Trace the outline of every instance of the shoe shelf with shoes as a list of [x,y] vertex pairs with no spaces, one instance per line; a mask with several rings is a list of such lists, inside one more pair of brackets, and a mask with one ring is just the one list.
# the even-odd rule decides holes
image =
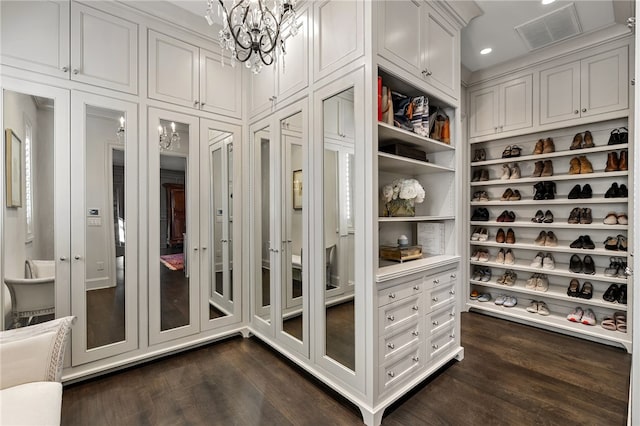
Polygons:
[[[539,205],[542,200],[537,200],[530,197],[523,197],[518,200],[497,200],[491,199],[487,201],[473,200],[470,203],[471,206],[506,206],[529,205]],[[607,204],[614,203],[625,204],[628,202],[628,198],[615,198],[593,197],[595,198],[580,199],[580,204]],[[576,199],[567,199],[566,197],[561,199],[557,198],[554,199],[544,200],[544,205],[576,205]]]
[[[497,158],[473,161],[471,163],[471,167],[477,167],[495,165],[499,164],[512,163],[515,161],[538,161],[548,159],[567,157],[573,157],[577,154],[582,155],[605,152],[610,152],[616,150],[621,150],[628,149],[628,144],[622,144],[618,145],[612,146],[607,145],[597,146],[590,148],[584,148],[579,151],[569,150],[558,151],[549,153],[539,154],[523,155],[519,157]],[[480,148],[475,150],[479,152]]]
[[536,183],[540,181],[563,181],[578,180],[582,181],[586,179],[619,178],[628,176],[628,171],[621,171],[605,172],[603,169],[592,173],[582,174],[559,174],[551,176],[533,177],[523,177],[515,179],[491,179],[491,172],[489,172],[490,179],[484,181],[480,180],[470,182],[470,186],[474,187],[481,186],[486,186],[501,185],[501,186],[526,183]]
[[[488,247],[507,248],[528,250],[537,252],[541,250],[551,252],[558,252],[562,253],[573,252],[578,252],[574,248],[570,247],[571,241],[565,240],[559,240],[558,245],[553,247],[536,245],[535,243],[518,242],[511,244],[503,243],[499,243],[495,241],[472,241],[469,242],[473,245],[475,251],[475,247]],[[581,250],[586,254],[606,256],[611,256],[612,251],[604,248],[596,248],[592,249],[585,249]]]
[[564,229],[568,228],[576,230],[596,230],[600,229],[609,230],[625,230],[629,229],[629,225],[610,225],[603,223],[604,218],[594,218],[592,223],[588,224],[567,224],[567,218],[557,218],[554,223],[544,224],[529,222],[522,220],[518,220],[511,222],[496,222],[494,218],[492,221],[490,214],[488,221],[476,220],[470,221],[470,224],[476,226],[485,226],[496,227],[505,226],[505,223],[514,228],[518,227],[525,228],[541,228],[539,227]]

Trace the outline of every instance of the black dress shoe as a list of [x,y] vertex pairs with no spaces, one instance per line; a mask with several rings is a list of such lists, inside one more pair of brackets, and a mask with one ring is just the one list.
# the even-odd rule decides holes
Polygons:
[[590,185],[589,184],[585,184],[580,193],[579,198],[581,199],[585,199],[592,198],[592,189]]
[[535,200],[540,200],[544,199],[544,186],[542,182],[538,182],[538,183],[534,185],[535,193],[534,197],[532,198]]
[[591,256],[588,255],[584,257],[583,264],[583,272],[586,274],[594,275],[595,273],[595,265]]
[[585,249],[595,249],[595,244],[591,239],[589,235],[586,235],[580,238],[583,238],[583,243],[582,248]]
[[620,290],[617,284],[613,283],[615,284],[611,284],[605,292],[602,299],[608,302],[614,302],[619,299],[620,295]]
[[593,295],[593,287],[591,283],[589,282],[585,282],[582,287],[578,296],[580,298],[587,299],[591,299]]
[[542,210],[538,210],[535,215],[531,220],[532,222],[537,223],[542,223],[544,219],[544,214]]
[[570,248],[579,249],[583,248],[584,244],[584,238],[585,237],[581,236],[579,238],[575,240],[570,244]]
[[555,182],[544,182],[544,199],[546,200],[555,198],[556,188]]
[[576,184],[571,190],[568,195],[568,199],[576,199],[580,198],[581,192],[581,188],[579,184]]
[[606,192],[605,194],[605,198],[613,198],[620,197],[620,190],[617,183],[615,181],[611,186]]
[[616,299],[619,303],[623,304],[627,304],[627,284],[622,284],[620,287],[619,295]]
[[621,184],[619,188],[619,197],[624,197],[624,198],[628,197],[628,190],[625,184]]
[[571,272],[577,273],[581,273],[583,269],[583,266],[582,261],[578,255],[574,254],[570,259],[570,261],[569,268]]
[[553,223],[554,219],[552,212],[549,210],[548,209],[545,213],[543,222],[546,223]]

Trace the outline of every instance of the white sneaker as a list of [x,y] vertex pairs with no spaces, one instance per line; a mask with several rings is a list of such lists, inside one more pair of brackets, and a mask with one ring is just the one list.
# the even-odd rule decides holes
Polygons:
[[548,307],[545,302],[542,301],[538,303],[538,309],[537,313],[541,315],[546,316],[550,315],[550,311],[549,311]]
[[471,241],[479,241],[480,234],[481,228],[475,228],[471,236]]
[[505,307],[514,307],[517,303],[517,299],[514,297],[506,297],[504,302],[503,305]]
[[483,262],[488,262],[489,260],[489,251],[479,250],[478,257],[478,261]]
[[535,290],[538,291],[545,292],[548,290],[549,286],[548,278],[544,275],[539,275],[536,281],[536,283]]
[[495,262],[496,260],[496,263],[504,264],[505,260],[505,253],[503,249],[500,249],[498,253]]
[[502,170],[502,175],[500,179],[503,180],[507,180],[510,178],[511,172],[511,171],[507,164],[504,164]]
[[508,297],[509,296],[504,295],[500,295],[495,299],[494,303],[497,305],[503,305]]
[[538,252],[534,259],[533,260],[530,265],[531,267],[540,268],[542,267],[543,261],[543,256],[542,252]]
[[570,321],[575,322],[581,322],[582,317],[584,313],[584,312],[581,307],[576,307],[571,313],[567,315],[567,319]]
[[509,178],[510,179],[520,179],[521,177],[521,172],[519,167],[517,163],[516,163],[512,166],[511,170],[511,174]]
[[470,258],[470,260],[474,261],[478,261],[479,259],[479,255],[480,251],[479,250],[475,250],[477,251],[474,251]]
[[535,288],[537,284],[537,280],[538,274],[533,274],[527,281],[525,285],[525,288],[528,289],[535,289]]
[[[539,305],[537,301],[533,300],[530,305],[525,310],[531,313],[538,313],[539,309]],[[542,301],[541,303],[543,303]]]
[[591,309],[587,309],[582,316],[581,322],[583,324],[592,326],[596,324],[596,318],[594,313]]
[[542,267],[543,269],[552,270],[555,268],[555,264],[554,259],[551,253],[547,253],[544,258],[542,263]]

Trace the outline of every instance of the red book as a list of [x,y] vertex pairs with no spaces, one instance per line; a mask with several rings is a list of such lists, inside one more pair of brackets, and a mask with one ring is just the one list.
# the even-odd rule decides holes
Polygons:
[[382,77],[378,76],[378,98],[377,107],[378,117],[378,121],[382,121]]

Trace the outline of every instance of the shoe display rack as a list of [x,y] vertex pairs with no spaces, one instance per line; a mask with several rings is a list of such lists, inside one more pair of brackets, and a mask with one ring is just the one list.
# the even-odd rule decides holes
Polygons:
[[[616,144],[609,145],[611,132],[627,126],[627,119],[616,119],[532,134],[469,144],[470,169],[469,178],[470,219],[468,232],[469,246],[469,289],[467,307],[516,321],[605,343],[622,346],[631,352],[631,332],[626,325],[631,320],[632,281],[627,279],[627,247],[633,243],[633,205],[627,194],[633,191],[632,170],[626,159],[633,156],[631,140],[618,139]],[[518,303],[504,303],[505,298],[515,298]]]

